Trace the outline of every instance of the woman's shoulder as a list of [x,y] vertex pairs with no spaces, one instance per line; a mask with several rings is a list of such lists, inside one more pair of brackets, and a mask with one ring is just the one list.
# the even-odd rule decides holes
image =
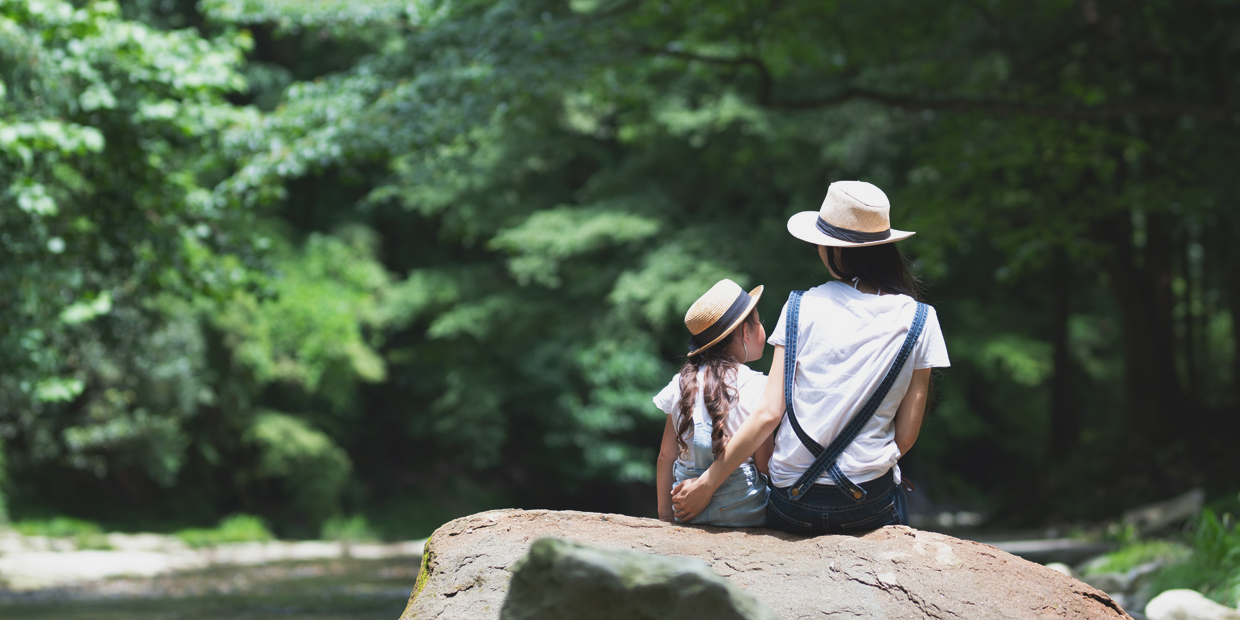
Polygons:
[[927,311],[925,323],[928,326],[938,324],[937,313],[933,305],[919,301],[907,295],[902,294],[882,295],[889,305],[888,310],[897,324],[906,326],[912,322],[919,305],[924,305]]
[[[807,297],[812,295],[815,299],[837,305],[843,308],[858,308],[863,314],[878,315],[889,313],[907,313],[911,317],[916,310],[919,301],[906,294],[891,293],[876,295],[856,291],[850,286],[837,280],[813,288],[806,292]],[[929,320],[937,320],[937,315],[933,305],[925,302],[919,302],[927,306]]]
[[[833,280],[805,290],[805,297],[810,297],[840,301],[856,301],[882,303],[900,306],[907,305],[914,305],[918,302],[909,295],[889,292],[877,295],[856,290],[850,284],[837,280]],[[926,306],[934,307],[927,303]]]

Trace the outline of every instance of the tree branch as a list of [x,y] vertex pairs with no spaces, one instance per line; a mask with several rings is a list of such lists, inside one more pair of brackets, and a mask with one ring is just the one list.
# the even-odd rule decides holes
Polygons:
[[1088,107],[1058,107],[995,99],[927,98],[883,92],[850,86],[833,95],[813,99],[795,100],[779,100],[774,97],[774,80],[769,70],[761,59],[749,56],[721,57],[663,48],[641,47],[643,53],[665,56],[690,61],[736,67],[752,67],[758,74],[760,82],[756,102],[759,106],[776,110],[815,110],[834,106],[855,100],[866,100],[910,111],[973,112],[1074,121],[1100,121],[1128,117],[1173,119],[1183,116],[1190,116],[1210,122],[1240,126],[1240,111],[1225,105],[1196,104],[1171,101],[1131,101]]
[[849,87],[832,96],[809,100],[760,102],[764,107],[792,110],[809,110],[832,106],[853,100],[867,100],[910,111],[975,112],[1065,120],[1092,121],[1108,120],[1131,116],[1145,118],[1177,118],[1186,115],[1217,123],[1240,124],[1240,110],[1233,110],[1221,105],[1207,105],[1173,102],[1153,102],[1133,101],[1107,105],[1075,108],[1036,105],[1015,101],[953,98],[927,99]]
[[773,79],[769,70],[759,58],[742,56],[738,57],[718,57],[677,50],[671,50],[664,48],[655,48],[643,46],[640,50],[645,53],[705,63],[737,67],[750,66],[758,72],[760,81],[758,97],[759,102],[769,100],[772,94],[773,86]]

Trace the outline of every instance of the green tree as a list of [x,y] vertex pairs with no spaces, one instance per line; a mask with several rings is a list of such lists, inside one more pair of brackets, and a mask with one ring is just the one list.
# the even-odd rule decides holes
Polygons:
[[235,210],[212,199],[211,187],[229,171],[218,155],[220,131],[243,113],[224,99],[245,85],[237,71],[249,40],[237,31],[207,41],[192,31],[163,31],[123,19],[115,2],[0,2],[0,206],[0,238],[3,329],[0,335],[0,433],[7,445],[10,467],[27,470],[54,464],[100,477],[112,467],[136,468],[163,485],[171,485],[183,460],[183,422],[206,396],[196,372],[202,361],[199,340],[184,321],[167,317],[158,307],[160,296],[217,296],[246,283],[254,260]]

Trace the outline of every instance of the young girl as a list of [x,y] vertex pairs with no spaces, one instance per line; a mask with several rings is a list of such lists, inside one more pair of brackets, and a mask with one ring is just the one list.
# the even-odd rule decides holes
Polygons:
[[837,280],[791,295],[769,342],[776,347],[769,380],[760,403],[704,474],[678,487],[673,498],[675,516],[689,520],[704,510],[713,492],[745,458],[776,430],[774,453],[769,463],[771,484],[767,527],[804,535],[852,533],[895,524],[909,523],[897,460],[910,449],[918,436],[928,395],[931,369],[951,364],[934,309],[916,300],[916,285],[895,242],[914,234],[891,229],[888,198],[878,187],[857,180],[832,183],[820,211],[794,214],[787,224],[792,236],[817,246],[818,256]]
[[[747,294],[732,280],[720,281],[692,305],[684,319],[690,333],[688,358],[681,370],[653,399],[655,404],[668,415],[657,465],[657,482],[660,520],[673,521],[672,501],[673,483],[678,484],[701,475],[722,452],[730,437],[753,409],[763,392],[766,376],[749,368],[743,363],[761,359],[766,336],[755,307],[763,291],[761,285]],[[771,443],[765,442],[756,452],[752,451],[713,493],[708,508],[686,522],[722,526],[761,526],[765,521],[767,490],[763,474],[771,453]]]

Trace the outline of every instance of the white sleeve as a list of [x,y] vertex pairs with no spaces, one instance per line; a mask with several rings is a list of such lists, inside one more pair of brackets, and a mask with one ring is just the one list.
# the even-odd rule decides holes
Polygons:
[[738,406],[742,415],[742,420],[747,418],[759,406],[767,381],[767,375],[759,372],[752,372],[738,385]]
[[944,339],[937,317],[937,313],[934,307],[930,307],[922,333],[915,348],[915,360],[914,368],[919,369],[940,367],[947,367],[951,365]]
[[786,342],[786,320],[788,305],[786,301],[781,310],[777,323],[771,331],[767,343],[773,346],[785,346]]
[[680,387],[679,374],[675,374],[668,385],[653,397],[654,404],[668,415],[674,415],[678,410],[678,402],[680,398]]

